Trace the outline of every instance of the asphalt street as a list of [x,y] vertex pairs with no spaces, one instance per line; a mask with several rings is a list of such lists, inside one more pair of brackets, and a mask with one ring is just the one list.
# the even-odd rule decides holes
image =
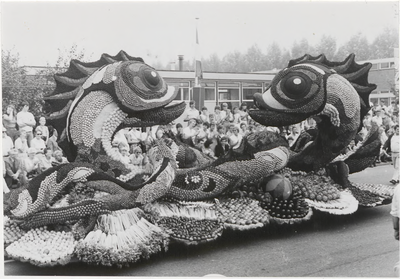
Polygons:
[[[96,266],[89,266],[79,263],[72,263],[63,267],[41,268],[25,263],[11,261],[4,264],[5,275],[35,276],[44,275],[75,276],[159,276],[180,277],[193,276],[200,277],[209,274],[219,274],[232,277],[396,277],[393,268],[399,257],[399,242],[394,239],[390,213],[390,205],[385,205],[372,208],[361,208],[354,214],[343,216],[338,216],[315,212],[313,218],[309,221],[298,225],[284,226],[271,226],[248,232],[226,231],[220,238],[213,242],[195,246],[185,246],[181,244],[171,244],[169,251],[154,256],[150,259],[122,269]],[[351,181],[362,183],[377,183],[388,184],[394,169],[389,163],[372,168],[369,168],[360,173],[351,175]]]

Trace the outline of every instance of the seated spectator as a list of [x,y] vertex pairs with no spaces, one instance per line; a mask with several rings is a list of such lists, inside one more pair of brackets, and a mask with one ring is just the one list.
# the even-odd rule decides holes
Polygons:
[[118,149],[121,156],[120,159],[124,164],[128,165],[130,164],[129,151],[129,145],[123,142],[120,142],[118,146]]
[[58,138],[58,133],[56,129],[54,127],[50,126],[48,127],[49,131],[49,138],[47,142],[47,148],[51,150],[54,155],[54,152],[58,150],[61,151],[61,148],[59,147],[57,142]]
[[142,154],[142,149],[138,146],[132,146],[132,153],[129,157],[130,164],[137,166],[143,167],[144,156]]
[[9,189],[10,188],[16,188],[20,180],[20,177],[22,173],[21,166],[22,168],[22,163],[18,156],[18,150],[14,149],[10,149],[8,152],[8,157],[4,158],[5,170],[6,171],[5,178],[6,183]]
[[218,126],[217,127],[217,133],[216,137],[218,142],[220,142],[222,138],[226,136],[226,130],[224,126],[220,125]]
[[217,158],[211,147],[212,143],[213,143],[212,140],[207,139],[207,140],[203,142],[203,145],[201,149],[202,153],[214,159],[218,159]]
[[10,190],[8,186],[7,185],[5,178],[6,174],[6,170],[4,162],[4,159],[3,162],[3,193],[5,193],[5,194],[10,192]]
[[205,143],[207,139],[204,137],[204,138],[197,140],[199,141],[195,144],[194,148],[195,148],[200,151],[202,151],[203,147],[204,147],[204,143]]
[[43,152],[44,152],[44,156],[40,156],[39,159],[39,171],[42,172],[52,167],[52,163],[54,160],[53,153],[51,149],[47,148],[45,148]]
[[182,132],[182,136],[183,142],[189,145],[190,146],[194,147],[194,143],[195,137],[199,134],[200,130],[198,126],[197,125],[197,121],[194,119],[190,119],[188,123],[188,126],[183,129]]
[[213,113],[209,114],[209,123],[212,124],[216,124],[215,115],[216,114],[211,114]]
[[27,157],[26,157],[22,159],[22,164],[21,170],[22,168],[22,174],[24,178],[24,180],[28,181],[30,180],[39,174],[40,170],[39,169],[39,160],[36,155],[37,151],[33,148],[29,148],[27,153]]
[[2,136],[2,152],[3,157],[6,156],[8,156],[8,152],[15,147],[13,141],[10,136],[7,135],[7,130],[3,125]]
[[249,135],[249,130],[247,128],[247,124],[243,122],[240,125],[239,135],[240,133],[243,136],[247,136],[248,133]]
[[218,158],[222,157],[228,153],[230,149],[229,142],[228,144],[229,138],[225,136],[221,138],[219,143],[217,145],[215,149],[215,156]]
[[199,124],[199,132],[197,136],[196,135],[196,140],[197,142],[203,139],[207,139],[209,134],[209,130],[210,124],[207,122],[203,122],[205,123]]
[[142,144],[146,141],[149,134],[145,132],[142,132],[141,128],[135,127],[131,129],[126,134],[127,141],[129,145],[137,145]]
[[43,133],[39,130],[35,132],[35,136],[31,141],[31,147],[35,149],[39,153],[43,153],[43,151],[46,147],[46,143],[45,142],[42,138]]
[[243,138],[243,136],[239,134],[239,128],[238,128],[235,126],[234,125],[232,129],[232,133],[229,137],[229,143],[231,147],[233,150],[239,148],[242,142]]
[[231,111],[228,107],[228,104],[226,103],[222,103],[221,120],[223,122],[232,122],[233,120],[233,115]]
[[122,130],[117,131],[114,136],[113,141],[114,141],[118,144],[123,143],[129,146],[129,144],[126,136],[125,135],[127,131],[124,129],[120,129]]
[[175,136],[176,136],[176,137],[179,141],[183,142],[182,134],[183,128],[182,124],[181,123],[177,123],[176,126],[176,128],[177,132]]
[[201,112],[200,116],[199,114],[199,119],[201,122],[202,123],[208,122],[208,123],[210,122],[209,117],[209,115],[207,107],[203,106]]
[[241,115],[238,107],[234,107],[233,110],[232,119],[233,117],[232,123],[236,125],[238,128],[241,122],[242,122],[241,119]]
[[49,138],[49,130],[47,126],[44,124],[46,124],[46,120],[43,116],[39,118],[39,125],[35,128],[35,132],[36,132],[40,131],[42,134],[42,138],[46,144]]
[[52,163],[52,166],[57,166],[62,164],[66,164],[69,163],[67,159],[63,156],[63,152],[60,150],[55,150],[53,154],[54,159]]
[[240,120],[243,124],[244,123],[248,124],[249,115],[248,114],[248,107],[246,102],[243,102],[240,107],[239,110],[240,116]]
[[22,130],[19,131],[19,136],[15,141],[14,145],[15,147],[19,152],[22,157],[25,157],[28,151],[28,142],[26,136],[26,131]]
[[214,109],[214,120],[216,125],[217,125],[221,124],[222,118],[221,111],[221,107],[218,105],[216,105]]

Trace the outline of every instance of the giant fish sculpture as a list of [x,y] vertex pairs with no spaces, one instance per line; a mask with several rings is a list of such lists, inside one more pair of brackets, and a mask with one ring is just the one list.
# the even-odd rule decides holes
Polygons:
[[[180,116],[186,107],[185,103],[171,104],[178,92],[167,85],[158,72],[140,58],[132,57],[123,51],[114,56],[103,54],[98,61],[89,63],[72,60],[69,69],[64,73],[55,75],[56,87],[53,93],[45,97],[46,120],[56,128],[61,136],[60,143],[70,162],[47,170],[33,179],[25,186],[12,192],[9,205],[6,209],[6,231],[12,227],[19,233],[6,239],[6,254],[12,258],[43,266],[67,263],[74,259],[91,264],[125,266],[167,248],[170,240],[193,245],[218,238],[224,229],[246,230],[267,225],[271,222],[290,224],[309,220],[314,209],[334,214],[350,214],[356,211],[359,205],[374,206],[391,200],[392,189],[384,185],[360,185],[349,182],[348,173],[364,169],[380,148],[373,130],[358,151],[341,159],[336,159],[357,133],[363,117],[369,109],[368,96],[375,86],[368,83],[369,64],[357,65],[352,54],[344,62],[330,62],[322,55],[317,57],[305,56],[293,61],[275,77],[267,91],[254,96],[257,109],[250,111],[250,116],[256,121],[267,126],[281,126],[297,123],[314,116],[318,123],[316,134],[303,133],[292,151],[285,139],[274,133],[266,131],[247,135],[240,148],[215,161],[172,137],[154,139],[147,151],[152,168],[151,173],[126,165],[112,145],[114,137],[119,130],[128,127],[147,127],[167,124]],[[63,236],[66,250],[50,246],[59,235]]]

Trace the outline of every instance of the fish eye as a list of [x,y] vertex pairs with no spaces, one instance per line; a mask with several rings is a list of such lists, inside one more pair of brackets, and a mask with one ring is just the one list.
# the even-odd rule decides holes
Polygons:
[[307,76],[299,73],[295,73],[297,74],[292,74],[285,77],[283,79],[281,82],[281,89],[285,95],[292,99],[297,99],[302,98],[308,94],[312,83],[311,79]]
[[161,79],[158,73],[154,70],[150,68],[146,68],[142,70],[142,79],[145,84],[149,87],[151,88],[158,87],[160,83]]

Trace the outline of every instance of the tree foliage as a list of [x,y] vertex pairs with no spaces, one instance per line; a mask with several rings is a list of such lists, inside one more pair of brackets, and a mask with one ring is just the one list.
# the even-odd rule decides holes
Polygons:
[[43,102],[43,96],[46,92],[47,88],[46,79],[39,76],[30,76],[27,74],[27,70],[19,65],[19,54],[14,51],[16,50],[2,50],[2,85],[3,111],[7,105],[12,104],[19,110],[22,102],[27,101],[30,106],[30,110],[36,115],[40,115]]

